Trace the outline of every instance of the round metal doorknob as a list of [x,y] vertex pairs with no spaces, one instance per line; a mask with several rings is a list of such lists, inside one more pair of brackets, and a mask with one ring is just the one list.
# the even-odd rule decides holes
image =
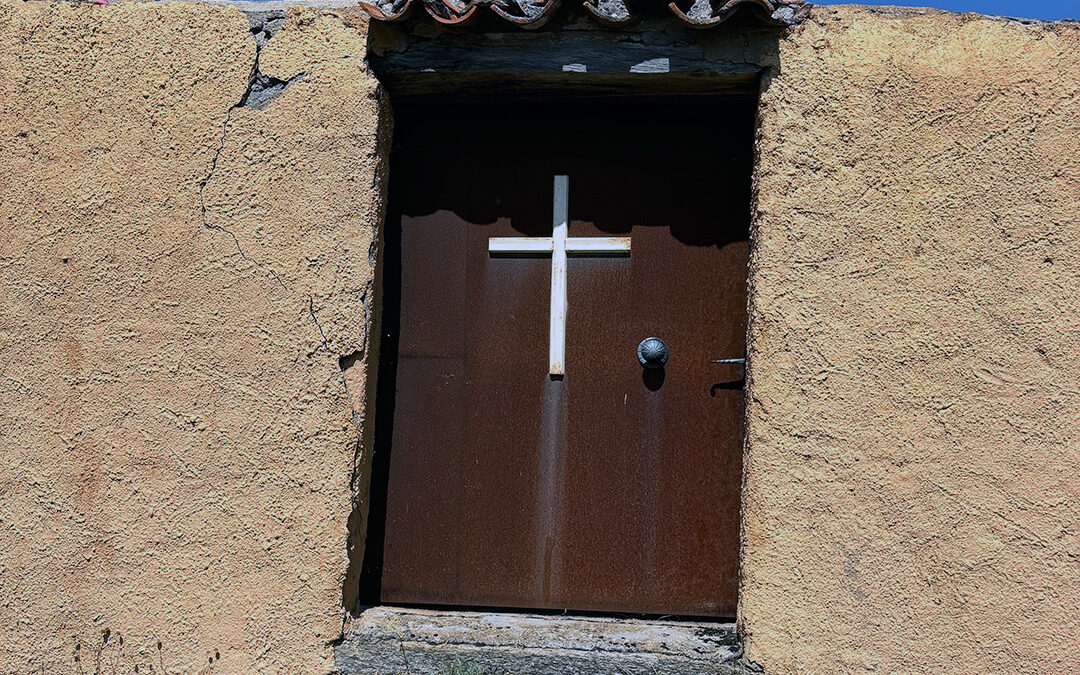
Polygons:
[[642,367],[650,369],[662,368],[667,362],[669,355],[669,351],[668,347],[664,341],[656,337],[648,337],[639,344],[637,350],[637,357],[639,362]]

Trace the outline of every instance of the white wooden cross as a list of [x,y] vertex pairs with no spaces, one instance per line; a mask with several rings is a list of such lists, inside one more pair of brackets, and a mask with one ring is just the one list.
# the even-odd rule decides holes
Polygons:
[[553,237],[489,237],[489,253],[518,254],[550,254],[552,259],[549,334],[549,374],[561,377],[565,371],[565,329],[567,314],[566,281],[567,275],[566,261],[568,253],[580,253],[596,255],[630,255],[631,239],[627,237],[568,237],[568,201],[569,177],[564,175],[555,175],[554,183]]

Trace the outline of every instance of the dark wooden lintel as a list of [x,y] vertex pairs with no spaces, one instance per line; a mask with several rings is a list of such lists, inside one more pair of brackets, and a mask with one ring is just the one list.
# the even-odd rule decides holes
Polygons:
[[632,30],[606,30],[573,25],[538,31],[446,33],[416,32],[397,25],[372,23],[370,66],[392,95],[421,95],[481,99],[495,94],[528,96],[546,92],[560,92],[577,96],[643,96],[701,94],[755,94],[760,73],[777,63],[776,50],[780,31],[759,28],[703,31],[672,25],[670,21],[644,21]]

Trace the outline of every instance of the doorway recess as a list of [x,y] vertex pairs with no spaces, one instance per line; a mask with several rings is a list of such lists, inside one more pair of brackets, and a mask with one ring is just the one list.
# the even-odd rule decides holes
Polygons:
[[[752,152],[758,91],[777,62],[776,45],[783,30],[736,18],[722,31],[692,31],[655,16],[644,17],[629,33],[582,28],[572,14],[533,32],[493,31],[437,35],[412,23],[389,25],[372,23],[370,64],[389,93],[395,117],[394,147],[390,167],[387,237],[383,253],[383,344],[380,355],[376,416],[376,439],[365,552],[359,575],[362,583],[351,623],[339,651],[339,664],[383,639],[400,639],[400,627],[449,621],[467,633],[470,655],[485,645],[505,657],[505,649],[469,617],[486,617],[479,623],[523,622],[546,635],[577,630],[565,613],[617,627],[628,620],[658,627],[676,618],[698,636],[711,625],[723,636],[725,654],[712,659],[719,672],[742,672],[732,623],[737,592],[738,526],[732,543],[736,571],[725,600],[704,611],[644,607],[622,609],[587,603],[575,607],[526,601],[499,602],[481,597],[454,596],[439,589],[421,600],[391,599],[383,586],[388,516],[393,520],[392,466],[401,329],[402,276],[401,217],[406,210],[438,212],[438,206],[405,206],[403,186],[426,180],[445,182],[443,191],[470,190],[472,183],[415,160],[424,145],[462,146],[481,132],[509,149],[542,146],[554,125],[571,123],[571,133],[591,135],[590,152],[641,147],[657,176],[692,166],[708,176],[708,161],[679,162],[689,152],[712,156],[713,170],[727,163],[738,166],[739,179],[715,180],[729,191],[716,196],[716,207],[740,221],[724,237],[746,241],[750,219]],[[705,396],[741,395],[742,367],[713,366],[713,380]],[[707,181],[665,188],[673,202],[706,189]],[[717,345],[711,358],[742,357],[728,345]],[[428,649],[426,637],[408,631],[418,654]],[[550,196],[542,197],[545,224],[550,227]],[[624,665],[645,652],[627,647]],[[539,663],[520,664],[532,672],[545,672]],[[540,637],[534,655],[552,642]],[[599,184],[571,178],[574,187]],[[427,409],[438,415],[438,395]],[[526,225],[522,234],[544,234]],[[661,141],[635,143],[647,136]],[[482,225],[492,214],[478,214]],[[535,339],[546,344],[546,331]],[[625,559],[613,556],[614,568]],[[724,247],[720,240],[703,245]],[[550,184],[537,191],[551,193]],[[586,652],[599,647],[582,644]]]

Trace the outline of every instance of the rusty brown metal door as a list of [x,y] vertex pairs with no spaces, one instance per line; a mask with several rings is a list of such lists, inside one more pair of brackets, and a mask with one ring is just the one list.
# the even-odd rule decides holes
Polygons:
[[[400,307],[391,307],[392,388],[384,387],[377,414],[392,415],[392,427],[375,452],[388,459],[380,596],[381,602],[690,615],[734,616],[737,596],[743,407],[741,365],[712,365],[711,359],[743,356],[753,107],[744,101],[711,101],[463,108],[398,110],[399,140],[392,166],[388,253],[400,257]],[[569,236],[630,236],[630,257],[570,257],[567,270],[566,376],[548,376],[550,257],[491,257],[487,239],[496,236],[551,236],[553,180],[555,174],[569,175]],[[634,350],[649,335],[665,340],[671,356],[662,371],[642,369]]]

